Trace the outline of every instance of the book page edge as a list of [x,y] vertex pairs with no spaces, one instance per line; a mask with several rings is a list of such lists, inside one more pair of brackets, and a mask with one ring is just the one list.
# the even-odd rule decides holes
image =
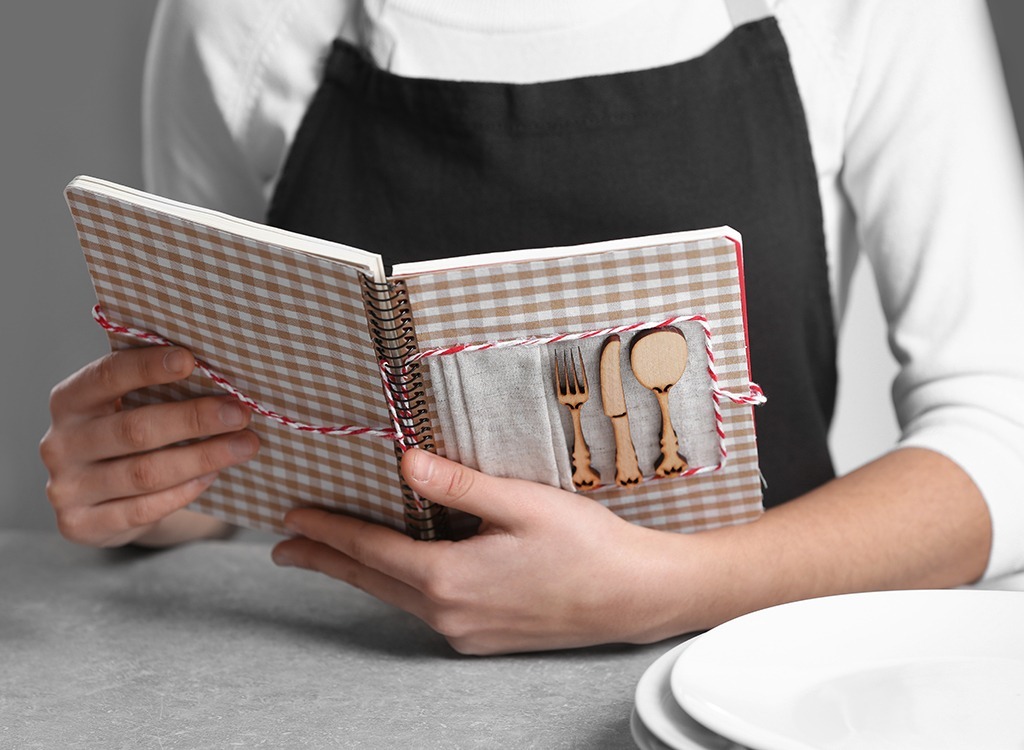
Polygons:
[[604,241],[567,246],[504,251],[398,264],[393,267],[392,278],[407,277],[430,273],[499,264],[525,262],[570,257],[629,249],[635,249],[711,239],[726,238],[742,246],[742,237],[738,231],[728,226],[710,228]]
[[265,243],[355,266],[369,275],[374,281],[383,283],[387,280],[381,256],[361,249],[304,235],[232,216],[225,213],[173,200],[98,178],[83,175],[75,178],[65,187],[65,194],[76,188],[95,193],[208,226],[215,229]]

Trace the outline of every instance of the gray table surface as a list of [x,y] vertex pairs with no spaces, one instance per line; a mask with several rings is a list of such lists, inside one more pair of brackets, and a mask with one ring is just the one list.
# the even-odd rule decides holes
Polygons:
[[633,748],[629,727],[635,684],[649,664],[678,640],[642,647],[616,647],[492,658],[462,657],[418,620],[324,576],[273,566],[266,541],[199,543],[157,553],[131,549],[108,551],[81,548],[45,532],[0,531],[0,748],[334,748]]

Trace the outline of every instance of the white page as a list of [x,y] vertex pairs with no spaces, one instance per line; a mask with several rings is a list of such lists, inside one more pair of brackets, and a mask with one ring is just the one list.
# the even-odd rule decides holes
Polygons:
[[629,238],[561,247],[515,250],[397,264],[393,268],[393,277],[406,277],[420,274],[497,264],[512,263],[586,255],[625,249],[662,246],[691,241],[725,237],[741,243],[741,234],[728,226],[655,235],[636,238]]

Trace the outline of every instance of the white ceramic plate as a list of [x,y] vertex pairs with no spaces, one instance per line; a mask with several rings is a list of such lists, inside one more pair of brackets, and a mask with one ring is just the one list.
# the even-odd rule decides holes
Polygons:
[[672,694],[693,718],[726,737],[757,750],[941,750],[945,748],[999,750],[1024,749],[1024,593],[1002,591],[942,590],[869,593],[822,598],[770,608],[733,620],[701,636],[677,658],[670,679]]
[[[638,719],[641,726],[638,730],[636,721],[632,722],[634,738],[640,748],[666,746],[675,750],[744,750],[732,742],[701,725],[681,708],[673,696],[670,683],[672,669],[677,659],[696,639],[679,644],[661,656],[644,672],[636,687],[634,720]],[[644,735],[640,729],[646,729],[655,739]]]
[[643,723],[634,707],[630,720],[630,725],[631,735],[639,750],[676,750],[663,742],[647,729]]

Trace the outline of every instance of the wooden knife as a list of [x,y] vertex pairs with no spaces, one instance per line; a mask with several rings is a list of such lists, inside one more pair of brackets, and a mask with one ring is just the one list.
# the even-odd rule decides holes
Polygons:
[[601,394],[604,413],[610,418],[613,426],[616,449],[615,459],[616,467],[616,485],[627,487],[638,484],[642,479],[642,474],[639,468],[637,457],[631,437],[626,402],[622,384],[620,355],[621,343],[618,335],[614,334],[607,338],[601,350],[600,365]]

